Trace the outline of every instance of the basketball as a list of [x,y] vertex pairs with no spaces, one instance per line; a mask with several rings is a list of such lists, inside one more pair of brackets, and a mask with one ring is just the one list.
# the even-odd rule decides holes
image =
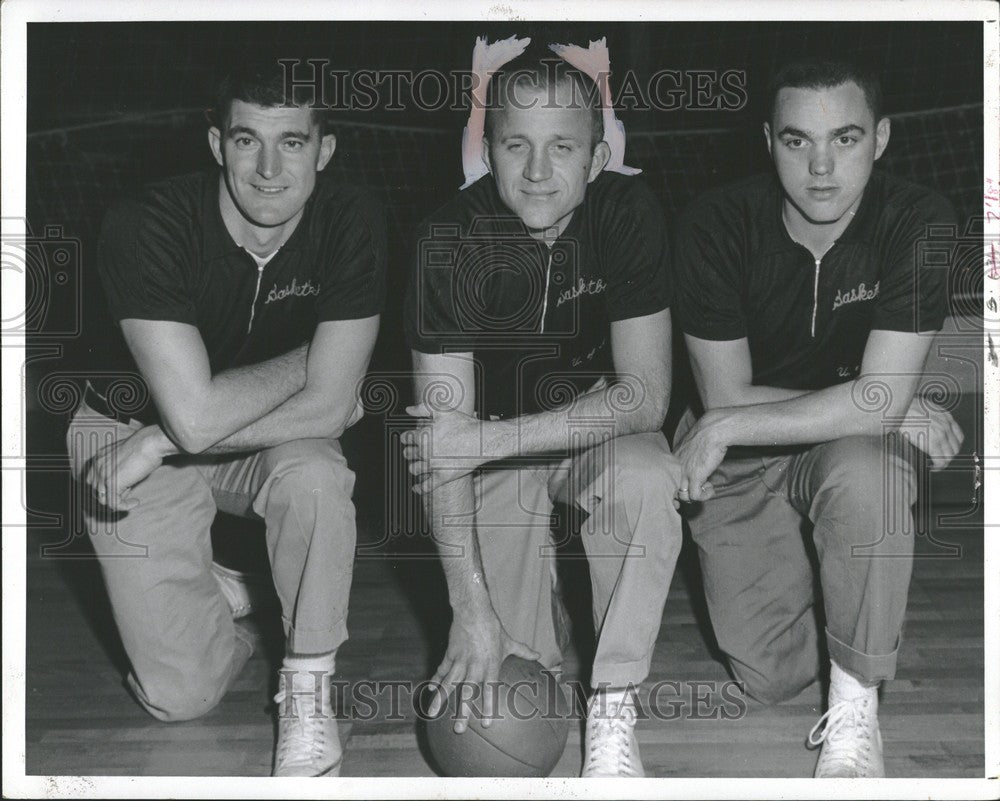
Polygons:
[[456,734],[453,729],[458,709],[458,691],[451,692],[446,710],[426,722],[429,748],[444,775],[456,777],[546,777],[561,758],[567,741],[571,706],[566,692],[556,677],[537,663],[513,655],[507,657],[500,669],[494,714],[489,727],[484,728],[481,721],[482,699],[465,687],[465,705],[470,717],[465,733]]

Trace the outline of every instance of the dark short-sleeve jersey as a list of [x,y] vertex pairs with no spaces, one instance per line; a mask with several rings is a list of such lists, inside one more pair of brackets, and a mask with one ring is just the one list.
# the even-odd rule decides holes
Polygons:
[[925,263],[920,252],[929,235],[955,222],[954,210],[942,197],[924,188],[877,171],[872,174],[855,215],[838,240],[820,260],[789,236],[781,216],[783,193],[776,177],[760,176],[705,194],[682,215],[677,228],[675,253],[679,294],[677,314],[684,333],[704,340],[748,339],[755,385],[814,390],[857,378],[868,337],[873,329],[907,332],[938,331],[947,312],[947,271]]
[[[378,205],[365,191],[317,176],[317,184],[292,235],[263,268],[228,234],[219,209],[219,175],[217,171],[174,178],[148,187],[139,198],[119,202],[107,214],[102,229],[98,253],[99,273],[113,318],[175,321],[197,326],[205,345],[213,373],[274,358],[311,339],[319,322],[365,318],[380,313],[384,298],[386,251],[385,216]],[[151,408],[140,419],[154,419]]]
[[477,412],[484,417],[509,417],[555,407],[611,373],[610,323],[651,314],[669,307],[672,298],[666,225],[660,204],[639,179],[603,172],[588,186],[583,204],[575,210],[567,228],[550,247],[532,238],[521,221],[504,206],[491,175],[482,178],[422,223],[419,229],[415,270],[410,279],[405,307],[405,329],[408,346],[424,353],[473,352],[477,367]]

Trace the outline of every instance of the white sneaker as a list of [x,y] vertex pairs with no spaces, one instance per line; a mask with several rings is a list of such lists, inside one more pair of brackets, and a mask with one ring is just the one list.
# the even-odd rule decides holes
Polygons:
[[629,692],[620,700],[607,700],[599,693],[595,693],[590,702],[586,724],[584,765],[581,777],[588,778],[615,777],[620,778],[639,778],[645,776],[634,731],[636,716],[634,701]]
[[[322,698],[318,709],[315,694],[315,675],[307,672],[296,672],[292,675],[283,670],[279,675],[279,691],[274,699],[278,706],[278,731],[272,777],[302,777],[339,776],[342,758],[337,722],[332,710],[328,677],[323,679]],[[286,691],[286,676],[293,676],[294,693]]]
[[808,744],[813,747],[823,745],[814,774],[814,778],[884,778],[883,748],[877,717],[877,696],[873,692],[869,695],[835,702],[814,726],[808,737]]
[[213,561],[211,571],[231,611],[233,620],[237,620],[258,611],[276,609],[279,603],[269,577],[254,573],[248,573],[228,568]]

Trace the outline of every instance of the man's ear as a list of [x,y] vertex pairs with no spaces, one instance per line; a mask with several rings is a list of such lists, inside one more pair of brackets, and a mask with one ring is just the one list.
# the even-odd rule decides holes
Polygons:
[[770,124],[767,122],[763,122],[763,130],[767,148],[770,154],[773,156],[772,141]]
[[336,148],[336,138],[334,134],[328,134],[322,137],[318,161],[317,162],[317,171],[323,170],[330,160]]
[[588,176],[588,183],[594,181],[607,164],[611,156],[611,152],[610,147],[606,141],[601,141],[595,146]]
[[208,129],[208,139],[210,148],[216,161],[220,167],[223,166],[223,157],[221,149],[221,133],[217,127],[213,126]]
[[884,117],[878,121],[876,128],[876,146],[874,158],[876,161],[880,158],[888,144],[890,138],[891,128],[891,124],[888,117]]
[[490,157],[490,147],[487,138],[484,136],[482,140],[482,159],[488,171],[492,174],[492,167]]

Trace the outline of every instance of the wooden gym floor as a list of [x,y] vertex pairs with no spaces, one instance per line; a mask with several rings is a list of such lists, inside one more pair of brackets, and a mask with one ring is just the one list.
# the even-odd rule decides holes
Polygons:
[[[166,725],[151,718],[132,700],[122,684],[127,664],[111,618],[97,563],[90,559],[41,557],[41,547],[65,538],[57,527],[30,532],[27,564],[26,753],[28,774],[111,775],[269,775],[273,737],[270,695],[274,690],[275,659],[280,657],[280,634],[275,617],[258,619],[262,646],[217,709],[197,721]],[[898,777],[982,777],[984,772],[983,552],[981,516],[973,515],[962,528],[935,526],[931,536],[918,536],[907,623],[897,678],[885,687],[880,715],[888,775]],[[769,708],[750,703],[744,712],[718,696],[728,677],[715,651],[702,600],[695,555],[688,542],[671,588],[647,689],[663,679],[680,683],[660,693],[660,719],[641,720],[637,731],[647,774],[662,777],[805,777],[811,775],[816,754],[804,748],[805,737],[821,712],[822,688],[816,683],[791,702]],[[442,573],[426,542],[407,538],[370,549],[356,565],[349,620],[351,637],[338,656],[338,678],[350,683],[369,680],[418,682],[429,677],[444,648],[449,615]],[[434,776],[408,694],[401,692],[398,715],[391,714],[388,690],[376,715],[367,720],[368,704],[343,713],[340,733],[346,749],[344,776]],[[590,647],[584,598],[570,604],[578,628],[567,665],[567,679],[581,679]],[[65,476],[49,475],[29,484],[29,509],[48,509],[37,499],[68,498]],[[553,775],[577,776],[581,765],[580,726],[572,726],[569,743]],[[372,504],[359,504],[359,534],[363,542],[382,527]],[[701,706],[694,699],[710,692],[697,682],[715,682],[716,692]],[[738,713],[734,719],[711,719],[712,710]],[[72,545],[56,554],[86,553]],[[570,581],[581,563],[569,561]]]

